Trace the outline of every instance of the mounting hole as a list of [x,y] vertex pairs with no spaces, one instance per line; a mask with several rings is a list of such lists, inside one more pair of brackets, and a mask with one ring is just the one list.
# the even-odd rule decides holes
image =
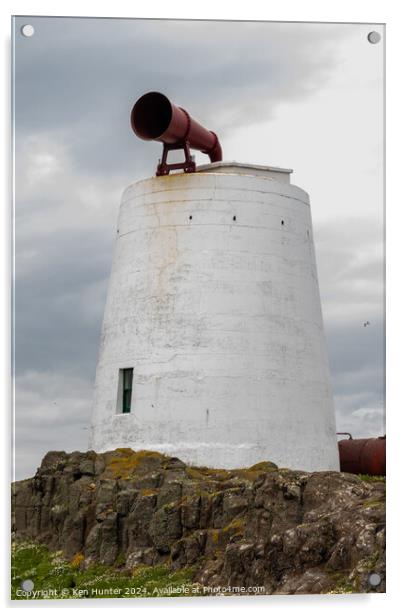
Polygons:
[[233,221],[236,221],[236,215],[233,216]]
[[381,37],[380,33],[376,31],[371,31],[367,36],[368,41],[372,44],[376,44],[380,42],[381,38]]
[[374,586],[374,587],[378,586],[381,582],[381,576],[377,573],[371,573],[369,576],[369,581],[370,585]]
[[33,36],[35,31],[33,26],[30,24],[26,24],[21,27],[21,33],[24,37],[28,37],[28,38]]
[[32,592],[32,591],[34,588],[34,582],[30,579],[26,579],[21,582],[21,589],[27,592]]
[[285,222],[284,224],[284,220],[281,220],[281,225],[284,226]]
[[189,220],[192,220],[193,216],[191,214],[189,217]]

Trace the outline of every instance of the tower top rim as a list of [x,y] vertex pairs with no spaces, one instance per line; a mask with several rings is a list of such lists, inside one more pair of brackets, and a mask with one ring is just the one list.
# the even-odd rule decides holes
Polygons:
[[196,171],[198,173],[206,173],[210,172],[215,173],[235,173],[241,175],[260,175],[269,177],[273,172],[277,177],[277,173],[283,175],[284,181],[290,181],[289,175],[293,173],[293,169],[264,165],[260,165],[248,163],[242,163],[235,161],[217,161],[219,162],[210,163],[197,166]]

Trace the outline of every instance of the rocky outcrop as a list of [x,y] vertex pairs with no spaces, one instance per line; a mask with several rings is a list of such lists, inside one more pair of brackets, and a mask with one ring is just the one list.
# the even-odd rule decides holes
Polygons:
[[229,471],[189,467],[178,459],[147,451],[134,452],[128,448],[105,453],[48,452],[34,478],[13,483],[13,530],[16,541],[36,540],[72,559],[82,553],[86,563],[99,562],[118,566],[126,570],[141,565],[167,564],[174,569],[193,566],[196,581],[207,586],[264,587],[266,593],[383,592],[385,588],[385,485],[383,481],[365,481],[354,475],[335,472],[307,472],[279,469],[268,461],[247,469]]

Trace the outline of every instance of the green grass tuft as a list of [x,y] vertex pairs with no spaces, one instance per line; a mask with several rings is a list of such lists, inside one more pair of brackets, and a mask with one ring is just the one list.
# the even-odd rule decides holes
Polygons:
[[[194,569],[188,568],[175,572],[164,566],[139,566],[130,571],[120,570],[115,567],[98,564],[78,567],[74,560],[70,562],[63,558],[60,552],[51,552],[43,545],[32,543],[22,543],[13,545],[12,556],[12,585],[11,598],[16,600],[84,598],[133,598],[167,596],[187,596],[197,594],[197,585],[193,583]],[[25,580],[33,580],[35,593],[25,597],[21,589],[21,583]]]
[[379,476],[363,474],[359,474],[358,477],[362,480],[368,482],[385,482],[386,480],[385,476]]

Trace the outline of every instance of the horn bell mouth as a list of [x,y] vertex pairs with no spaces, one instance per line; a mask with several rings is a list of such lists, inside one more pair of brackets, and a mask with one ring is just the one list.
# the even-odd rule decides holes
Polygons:
[[132,109],[131,116],[131,126],[135,134],[140,138],[144,140],[155,140],[162,136],[168,128],[172,118],[172,105],[166,96],[158,92],[148,92],[139,98]]

